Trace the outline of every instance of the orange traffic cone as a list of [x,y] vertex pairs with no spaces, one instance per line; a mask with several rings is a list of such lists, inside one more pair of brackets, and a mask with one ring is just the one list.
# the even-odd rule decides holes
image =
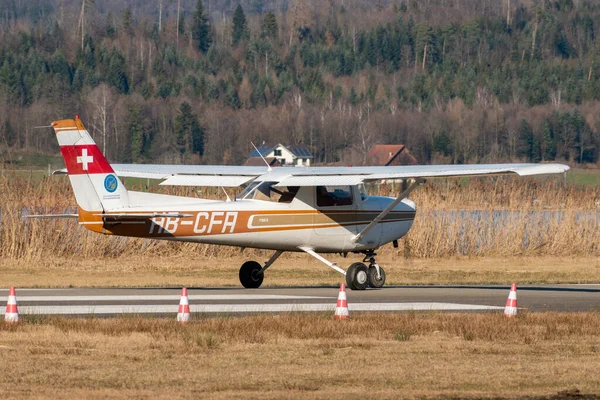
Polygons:
[[188,297],[187,288],[183,288],[182,291],[177,317],[177,321],[184,324],[188,322],[190,318],[189,300]]
[[19,319],[16,296],[14,287],[11,286],[10,289],[6,308],[5,317],[5,322],[10,323],[18,323]]
[[347,299],[345,285],[342,283],[340,287],[334,318],[337,319],[345,319],[349,318],[349,312],[347,304]]
[[507,317],[515,317],[517,314],[517,302],[516,283],[513,283],[511,287],[504,311],[504,316]]

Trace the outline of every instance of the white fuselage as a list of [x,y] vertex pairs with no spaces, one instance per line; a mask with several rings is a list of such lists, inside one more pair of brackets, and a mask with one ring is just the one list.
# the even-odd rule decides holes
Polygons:
[[145,225],[121,223],[105,227],[108,233],[129,236],[140,236],[152,238],[244,247],[290,251],[300,251],[299,247],[308,247],[323,253],[360,251],[374,249],[404,236],[412,226],[416,210],[414,202],[405,198],[379,223],[358,241],[353,238],[363,229],[383,210],[393,202],[394,198],[361,195],[356,187],[352,187],[352,204],[336,206],[319,207],[315,202],[315,187],[301,187],[292,201],[285,203],[254,199],[247,199],[232,201],[217,201],[129,192],[130,206],[127,211],[173,213],[187,214],[186,218],[161,217],[152,219],[150,223]]

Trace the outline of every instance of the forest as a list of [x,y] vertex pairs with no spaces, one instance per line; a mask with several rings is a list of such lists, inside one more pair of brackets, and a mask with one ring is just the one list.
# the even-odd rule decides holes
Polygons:
[[129,0],[0,0],[0,161],[12,162],[16,154],[55,155],[59,149],[48,126],[51,121],[79,116],[111,162],[226,164],[243,164],[254,143],[304,144],[313,154],[315,163],[369,165],[368,152],[373,144],[404,143],[420,163],[540,162],[558,161],[576,165],[598,165],[600,140],[600,55],[600,2],[587,0]]

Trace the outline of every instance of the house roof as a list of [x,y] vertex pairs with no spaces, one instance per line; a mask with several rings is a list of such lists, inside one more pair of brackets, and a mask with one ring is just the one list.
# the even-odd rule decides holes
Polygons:
[[255,148],[247,157],[260,157],[261,154],[264,158],[276,148],[282,147],[290,151],[294,156],[302,158],[313,158],[313,157],[309,150],[305,146],[301,145],[289,146],[285,146],[279,143],[271,146],[265,145],[258,147],[258,152]]
[[253,149],[251,152],[248,156],[248,158],[259,157],[259,159],[261,155],[264,157],[270,153],[273,148],[274,147],[261,146],[256,149]]
[[311,158],[313,157],[309,150],[304,146],[291,146],[287,148],[297,157],[306,158]]
[[409,156],[409,164],[417,164],[417,160],[413,156],[409,154],[408,150],[405,145],[401,144],[392,144],[384,145],[378,144],[373,146],[368,156],[371,164],[384,166],[385,165],[389,165],[398,155],[404,151],[407,156]]
[[[243,165],[246,166],[263,166],[266,164],[265,163],[261,157],[257,156],[255,157],[249,157]],[[269,166],[281,166],[281,164],[277,158],[273,157],[268,157],[264,160],[266,160]]]

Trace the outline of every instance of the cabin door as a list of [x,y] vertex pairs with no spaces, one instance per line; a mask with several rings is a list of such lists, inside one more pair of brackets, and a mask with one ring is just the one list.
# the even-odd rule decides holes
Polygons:
[[356,188],[352,186],[315,186],[315,204],[317,212],[314,217],[314,231],[317,236],[332,237],[348,237],[357,233],[356,227],[357,209],[357,197]]

